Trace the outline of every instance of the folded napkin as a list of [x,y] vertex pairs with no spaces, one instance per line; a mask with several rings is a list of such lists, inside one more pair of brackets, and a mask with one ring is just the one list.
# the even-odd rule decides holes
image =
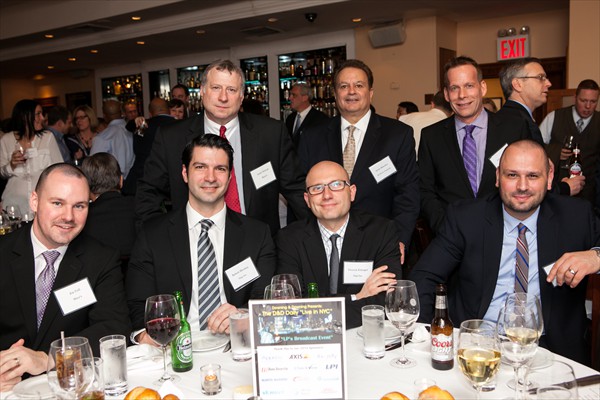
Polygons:
[[[161,349],[155,347],[147,344],[142,344],[136,345],[127,348],[127,365],[128,371],[141,370],[154,370],[163,368],[163,357]],[[167,357],[167,364],[171,363],[169,357]]]
[[169,394],[172,394],[182,399],[184,398],[184,394],[180,389],[176,387],[172,381],[165,381],[158,390],[159,393],[162,398]]
[[412,338],[412,342],[416,343],[423,342],[430,340],[431,340],[431,338],[430,334],[424,325],[418,325],[414,331],[413,330]]

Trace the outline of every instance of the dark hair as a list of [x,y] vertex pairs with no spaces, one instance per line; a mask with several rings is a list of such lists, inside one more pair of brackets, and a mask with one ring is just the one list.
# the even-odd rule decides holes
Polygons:
[[233,167],[233,149],[228,140],[217,135],[206,133],[197,137],[187,144],[184,149],[182,155],[182,164],[189,168],[194,148],[199,147],[217,148],[218,149],[224,150],[228,157],[228,163],[230,174]]
[[168,101],[168,107],[169,109],[174,108],[184,107],[185,109],[185,104],[182,100],[174,98]]
[[87,178],[83,172],[78,168],[70,164],[64,163],[57,163],[51,165],[43,170],[36,184],[35,191],[39,194],[48,177],[52,172],[56,170],[67,176],[75,177],[80,178],[85,180],[86,184],[88,184]]
[[15,131],[19,139],[23,138],[27,133],[31,138],[34,134],[38,136],[42,136],[42,130],[36,131],[34,126],[35,114],[35,108],[39,105],[36,101],[28,99],[24,99],[17,102],[13,108],[12,113],[10,130]]
[[433,97],[432,101],[435,107],[439,107],[441,108],[445,111],[449,113],[453,112],[452,111],[450,103],[446,100],[443,91],[438,91]]
[[60,105],[52,107],[48,110],[47,117],[48,125],[51,126],[55,125],[59,120],[66,124],[69,114],[69,112],[66,107]]
[[83,161],[81,169],[86,176],[87,177],[91,192],[98,195],[109,191],[120,190],[121,170],[119,164],[115,157],[108,153],[100,152],[87,157]]
[[512,81],[516,78],[521,74],[524,67],[528,64],[533,63],[537,63],[541,65],[541,61],[537,58],[531,57],[524,58],[518,59],[509,62],[501,69],[499,74],[500,82],[504,97],[508,100],[513,91]]
[[182,84],[176,84],[171,90],[171,95],[175,89],[183,89],[186,96],[189,96],[189,90],[187,86]]
[[579,95],[580,91],[583,90],[591,90],[600,91],[599,85],[593,80],[591,79],[587,79],[580,82],[576,90],[576,95]]
[[415,103],[407,101],[403,101],[398,104],[398,107],[401,107],[406,109],[407,113],[408,114],[419,111],[418,107]]
[[333,81],[334,83],[334,87],[337,87],[338,83],[338,78],[339,74],[343,69],[350,68],[354,68],[362,70],[367,75],[369,90],[373,87],[374,80],[373,78],[373,74],[371,70],[363,61],[355,59],[350,59],[342,62],[339,66],[334,73]]
[[469,57],[465,56],[457,56],[459,57],[454,57],[449,60],[444,66],[444,87],[447,88],[449,87],[448,71],[451,69],[461,66],[467,65],[471,65],[476,69],[478,82],[481,82],[483,79],[483,75],[481,69],[478,64],[475,60]]
[[244,96],[245,86],[245,75],[239,66],[235,64],[230,60],[226,60],[218,59],[206,67],[202,75],[201,82],[202,90],[205,94],[205,85],[206,87],[208,77],[207,76],[212,69],[216,69],[218,71],[226,71],[232,74],[236,74],[241,78],[240,96]]

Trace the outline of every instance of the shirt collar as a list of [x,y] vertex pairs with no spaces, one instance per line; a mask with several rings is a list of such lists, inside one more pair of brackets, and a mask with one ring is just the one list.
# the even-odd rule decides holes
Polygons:
[[577,113],[576,108],[575,106],[572,106],[572,112],[575,123],[576,122],[580,119],[584,120],[582,121],[587,121],[591,119],[594,115],[594,113],[592,113],[589,117],[585,118],[582,117]]
[[317,219],[317,221],[321,234],[324,239],[329,240],[330,236],[337,233],[343,239],[345,234],[345,230],[346,230],[349,220],[349,213],[346,217],[346,220],[342,226],[337,231],[333,232],[324,227]]
[[227,207],[223,204],[223,209],[218,212],[210,217],[206,217],[194,210],[188,201],[186,208],[187,221],[189,230],[194,229],[199,222],[204,219],[209,219],[213,222],[215,227],[220,230],[224,230],[225,228],[226,213]]
[[537,221],[539,214],[540,207],[539,205],[532,215],[522,221],[512,216],[505,210],[505,206],[503,204],[502,208],[504,224],[505,232],[509,233],[516,229],[520,223],[526,226],[529,231],[536,236],[537,230]]
[[309,105],[307,108],[302,111],[297,113],[300,117],[303,122],[307,115],[310,111],[312,107]]
[[[222,125],[210,120],[204,112],[204,121],[205,133],[212,132],[216,132],[217,136],[219,133]],[[226,128],[226,134],[231,131],[233,127],[239,125],[238,115],[236,117],[223,126],[227,127]]]
[[487,132],[488,120],[488,115],[484,108],[472,123],[468,124],[459,119],[455,117],[455,127],[457,132],[464,128],[465,126],[469,125],[473,125],[482,130],[477,130],[473,131],[473,135],[481,131],[486,130]]
[[356,123],[352,124],[349,122],[343,117],[341,117],[341,129],[343,133],[348,127],[352,125],[356,127],[359,131],[363,132],[367,132],[368,125],[371,115],[371,110],[369,109],[367,113]]
[[519,104],[520,105],[526,109],[532,120],[533,120],[533,117],[532,112],[529,108],[529,107],[522,103],[518,101],[513,99],[509,99],[509,100]]

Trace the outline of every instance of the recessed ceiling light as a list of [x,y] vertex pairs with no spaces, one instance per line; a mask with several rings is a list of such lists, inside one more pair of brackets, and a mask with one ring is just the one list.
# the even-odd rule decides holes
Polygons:
[[69,61],[73,62],[77,60],[76,59],[75,57],[72,57],[68,58],[68,62]]
[[278,21],[278,18],[277,18],[271,17],[273,18],[270,18],[269,17],[268,22],[273,23]]
[[352,22],[357,23],[362,21],[362,18],[354,18],[353,17]]
[[131,20],[136,21],[140,21],[142,18],[139,16],[133,16],[132,15]]
[[98,54],[99,51],[96,49],[92,49],[91,48],[90,53],[94,54]]
[[137,41],[136,44],[140,45],[144,45],[146,43],[143,41]]
[[196,33],[200,35],[203,34],[207,33],[206,32],[206,31],[202,29],[198,29],[197,31],[196,29]]
[[48,65],[47,68],[50,70],[54,69],[56,67],[52,65]]
[[44,37],[48,39],[50,39],[54,38],[54,35],[52,34],[45,34]]
[[45,76],[41,74],[37,74],[33,76],[33,80],[42,80],[46,77]]

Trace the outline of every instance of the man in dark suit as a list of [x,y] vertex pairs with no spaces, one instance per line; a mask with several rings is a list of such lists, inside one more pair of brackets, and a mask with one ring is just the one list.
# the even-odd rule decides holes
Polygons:
[[338,163],[327,161],[323,161],[312,167],[306,178],[306,191],[304,199],[314,215],[308,219],[296,222],[280,231],[276,237],[278,260],[277,273],[289,273],[298,275],[303,287],[312,282],[317,283],[321,296],[343,296],[346,300],[346,327],[351,328],[361,325],[361,309],[363,305],[374,304],[384,305],[386,286],[402,276],[397,234],[394,222],[388,219],[355,210],[349,210],[357,192],[356,186],[349,183],[348,174]]
[[329,160],[343,165],[350,177],[350,182],[359,188],[352,208],[354,208],[395,220],[399,232],[400,250],[404,259],[404,248],[410,241],[419,211],[418,172],[412,130],[409,126],[396,120],[377,115],[371,108],[371,101],[373,94],[373,76],[369,67],[360,60],[347,60],[339,66],[334,76],[334,88],[337,106],[341,116],[331,119],[329,123],[303,133],[299,144],[298,153],[305,172],[320,161]]
[[[80,234],[88,214],[89,189],[87,181],[83,173],[75,167],[67,164],[54,164],[43,172],[30,199],[30,207],[36,213],[32,225],[0,238],[0,323],[0,391],[8,390],[26,374],[37,375],[46,371],[48,350],[52,341],[60,339],[62,330],[66,336],[86,336],[95,354],[99,355],[99,338],[111,334],[128,334],[130,327],[118,253],[91,238]],[[85,297],[64,299],[59,303],[56,292],[64,288],[81,293],[90,288],[96,300]]]
[[90,187],[90,198],[91,202],[86,223],[83,232],[108,246],[118,249],[122,259],[129,257],[136,237],[134,200],[133,196],[123,196],[120,191],[124,183],[118,162],[113,156],[107,153],[97,153],[84,159],[81,168],[88,179]]
[[303,132],[310,128],[325,124],[329,121],[327,115],[312,107],[311,104],[313,94],[309,84],[304,82],[293,84],[290,93],[290,106],[293,111],[286,119],[286,127],[291,136],[296,149],[298,146],[299,140]]
[[231,143],[236,155],[229,191],[226,195],[226,203],[232,209],[267,223],[273,234],[280,228],[278,205],[280,193],[285,197],[297,217],[303,218],[308,212],[302,198],[303,186],[303,176],[291,141],[283,123],[269,118],[246,113],[238,113],[244,94],[244,75],[238,66],[227,60],[219,60],[208,66],[202,77],[202,101],[205,112],[159,130],[146,163],[143,179],[139,180],[136,195],[136,215],[143,220],[155,214],[160,214],[162,202],[170,198],[174,209],[184,208],[188,198],[188,188],[181,179],[181,152],[187,143],[201,134],[212,133],[226,137]]
[[[228,332],[229,324],[228,315],[239,307],[245,306],[250,298],[261,298],[265,287],[269,283],[275,269],[275,251],[268,225],[234,212],[226,206],[224,198],[231,178],[231,169],[234,163],[233,150],[227,140],[211,134],[206,134],[197,137],[184,148],[182,159],[182,176],[189,189],[189,200],[185,207],[146,222],[136,242],[130,261],[126,280],[128,301],[134,329],[144,328],[144,305],[147,297],[162,293],[171,293],[176,290],[182,291],[187,317],[193,331],[208,329],[214,332]],[[144,330],[132,333],[132,339],[141,343],[153,343]],[[209,288],[205,287],[209,274],[213,274],[215,286]],[[204,263],[207,259],[215,262],[209,265]],[[207,246],[213,250],[206,251]]]
[[[449,311],[453,321],[457,326],[464,320],[481,318],[495,322],[508,293],[519,292],[540,296],[545,333],[539,342],[550,350],[582,363],[587,359],[584,337],[587,323],[584,303],[586,291],[587,275],[594,274],[600,270],[600,249],[592,249],[600,244],[600,228],[589,204],[584,201],[546,192],[551,186],[553,172],[543,147],[531,139],[513,143],[504,151],[497,173],[498,194],[492,194],[484,199],[459,201],[449,207],[446,219],[437,236],[421,257],[410,277],[416,282],[421,303],[420,319],[425,322],[431,321],[434,310],[435,284],[449,282]],[[544,268],[548,266],[552,268],[547,274]],[[557,286],[552,285],[555,278]]]
[[[423,129],[420,142],[419,157],[421,212],[433,231],[437,231],[442,223],[448,205],[459,199],[480,198],[496,190],[494,186],[497,159],[493,158],[505,145],[517,140],[529,137],[525,121],[508,118],[501,120],[492,113],[488,113],[483,106],[483,98],[488,90],[478,65],[473,59],[463,56],[452,58],[445,66],[444,96],[449,101],[455,115]],[[465,162],[465,142],[469,138],[474,145],[472,169]],[[471,136],[467,139],[466,128],[472,126]]]

